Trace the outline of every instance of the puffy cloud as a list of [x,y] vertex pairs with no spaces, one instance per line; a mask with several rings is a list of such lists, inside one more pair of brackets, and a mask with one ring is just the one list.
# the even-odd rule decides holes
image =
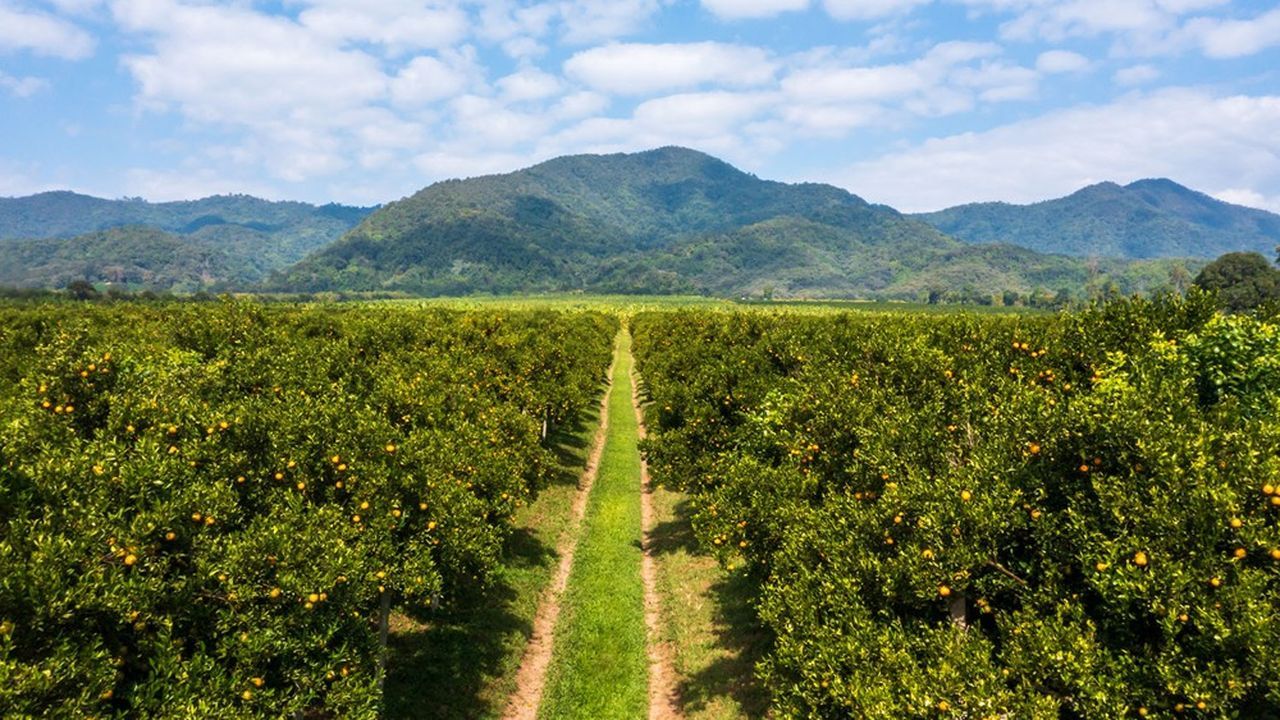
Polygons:
[[851,129],[889,117],[889,108],[898,108],[919,116],[942,116],[971,110],[977,101],[1000,102],[1030,98],[1037,93],[1039,75],[1030,69],[993,60],[1002,50],[992,43],[946,42],[936,45],[914,62],[872,66],[844,66],[838,62],[810,64],[793,72],[782,80],[781,87],[790,105],[783,115],[795,121],[810,113],[819,120],[801,123],[802,128],[828,134],[836,131],[838,122],[843,118]]
[[9,5],[0,0],[0,52],[29,51],[36,54],[74,60],[86,58],[93,53],[95,45],[93,38],[85,31],[58,17],[44,12],[20,9]]
[[885,65],[883,66],[803,70],[790,75],[783,80],[782,87],[786,93],[798,99],[815,103],[880,101],[907,97],[924,89],[927,84],[926,78],[915,68],[905,65]]
[[823,0],[823,4],[827,12],[834,18],[840,20],[855,21],[872,20],[903,13],[916,7],[930,3],[933,0]]
[[772,17],[785,12],[803,10],[809,7],[809,0],[701,0],[702,6],[719,17],[732,20],[739,19]]
[[1273,129],[1280,126],[1280,96],[1215,96],[1199,90],[1173,89],[1147,95],[1131,95],[1107,105],[1073,108],[975,133],[971,132],[927,140],[907,149],[859,163],[831,175],[833,182],[908,211],[930,210],[972,201],[1000,200],[1027,202],[1060,196],[1088,184],[1106,180],[1125,182],[1146,177],[1169,177],[1196,188],[1273,193],[1280,185],[1280,138]]
[[5,91],[16,97],[21,98],[29,97],[49,87],[49,83],[42,78],[32,77],[15,77],[0,71],[0,89]]
[[1159,78],[1161,74],[1157,68],[1149,64],[1141,64],[1118,69],[1112,77],[1116,84],[1123,86],[1134,86],[1149,83]]
[[559,77],[551,75],[539,69],[530,67],[521,69],[498,80],[496,84],[501,91],[503,97],[512,102],[517,102],[541,100],[558,95],[562,91],[563,83]]
[[457,53],[446,53],[444,59],[434,56],[417,56],[401,68],[389,84],[392,101],[399,106],[420,106],[460,95],[472,86],[480,83],[480,70],[474,64],[473,52]]
[[570,0],[557,4],[562,25],[564,39],[571,43],[588,43],[628,35],[640,29],[661,7],[658,0]]
[[1280,195],[1267,196],[1255,190],[1244,188],[1227,188],[1211,194],[1216,198],[1229,203],[1268,210],[1272,212],[1280,213]]
[[763,84],[772,81],[776,67],[764,51],[757,48],[711,42],[682,44],[610,44],[577,53],[564,63],[564,72],[571,78],[597,90],[624,95],[643,95],[670,90],[692,88],[711,83],[743,87]]
[[1280,8],[1276,8],[1251,20],[1228,20],[1213,18],[1197,18],[1188,22],[1183,33],[1197,42],[1207,56],[1213,58],[1231,58],[1247,56],[1280,44]]
[[351,41],[377,43],[397,51],[448,47],[461,41],[468,33],[468,17],[460,7],[449,5],[433,6],[411,0],[392,0],[373,3],[356,0],[311,0],[309,8],[299,14],[300,23],[320,37],[341,41]]
[[1150,0],[1065,0],[1041,3],[1028,9],[1020,16],[1002,26],[1001,31],[1007,39],[1030,40],[1038,37],[1052,41],[1081,36],[1088,37],[1117,32],[1153,33],[1166,31],[1173,26],[1172,16]]
[[146,104],[177,107],[186,115],[199,121],[239,123],[252,126],[278,122],[319,122],[339,111],[359,107],[386,94],[388,84],[377,58],[362,51],[339,49],[287,18],[263,15],[244,8],[184,5],[170,0],[119,0],[113,5],[116,18],[125,28],[154,38],[154,52],[124,56],[122,61],[139,85],[139,98]]
[[1038,56],[1036,63],[1036,69],[1043,73],[1050,74],[1079,72],[1090,68],[1090,61],[1084,56],[1074,52],[1056,49],[1043,52]]

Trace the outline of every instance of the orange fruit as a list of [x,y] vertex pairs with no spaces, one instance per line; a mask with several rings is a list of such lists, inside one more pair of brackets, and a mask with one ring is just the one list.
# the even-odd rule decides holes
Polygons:
[[1139,567],[1144,567],[1148,565],[1148,555],[1143,551],[1137,551],[1133,558],[1133,563]]

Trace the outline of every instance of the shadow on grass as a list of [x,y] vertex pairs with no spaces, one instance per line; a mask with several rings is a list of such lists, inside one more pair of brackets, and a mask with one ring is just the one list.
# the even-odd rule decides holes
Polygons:
[[551,485],[577,485],[580,480],[595,432],[588,432],[597,428],[600,413],[598,406],[592,406],[567,425],[559,428],[552,434],[550,448],[555,460],[555,465],[550,482]]
[[[735,570],[720,570],[715,581],[707,588],[706,595],[715,610],[712,618],[716,645],[725,651],[723,655],[681,682],[678,690],[682,706],[686,713],[702,710],[715,699],[721,697],[731,697],[747,718],[766,718],[769,698],[754,676],[754,668],[765,648],[767,635],[758,623],[751,602],[752,582],[741,568]],[[658,555],[681,552],[696,556],[708,556],[696,540],[691,523],[691,506],[689,500],[681,500],[674,508],[674,519],[657,524],[652,533],[654,553]]]
[[[438,718],[442,720],[469,720],[499,716],[507,701],[506,686],[500,681],[517,667],[532,630],[532,614],[536,609],[536,597],[542,587],[532,579],[550,575],[559,555],[529,527],[517,527],[506,541],[501,570],[490,587],[472,589],[436,612],[425,607],[393,618],[385,692],[386,718]],[[555,460],[549,485],[577,485],[598,419],[598,410],[594,408],[553,434],[550,448]]]

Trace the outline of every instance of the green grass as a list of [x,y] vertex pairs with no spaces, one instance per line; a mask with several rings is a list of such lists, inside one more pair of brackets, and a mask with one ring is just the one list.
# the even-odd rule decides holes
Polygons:
[[386,688],[386,718],[413,718],[470,719],[499,717],[515,687],[516,672],[527,645],[538,605],[558,563],[557,545],[570,516],[573,501],[599,421],[597,405],[574,425],[556,433],[557,472],[552,484],[541,492],[535,502],[517,512],[516,529],[506,549],[505,561],[493,586],[438,612],[424,610],[411,616],[393,616]]
[[657,589],[660,597],[662,638],[670,648],[684,715],[687,720],[736,720],[765,717],[767,697],[754,678],[754,665],[763,647],[763,633],[757,626],[749,602],[750,583],[741,570],[727,570],[699,548],[692,531],[686,495],[657,487],[652,496],[656,524],[653,533],[653,549],[657,564]]
[[624,333],[616,359],[609,408],[609,429],[595,484],[589,499],[581,537],[562,604],[540,717],[545,719],[582,718],[597,720],[645,718],[647,711],[648,669],[641,574],[640,458],[637,446],[637,426],[630,399],[630,337]]

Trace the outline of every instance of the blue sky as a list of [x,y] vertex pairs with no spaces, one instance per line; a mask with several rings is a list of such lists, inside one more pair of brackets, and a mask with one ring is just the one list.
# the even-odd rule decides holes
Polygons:
[[1280,211],[1280,2],[1209,0],[306,0],[203,2],[192,0],[0,0],[0,196],[66,188],[107,197],[136,196],[161,201],[240,191],[272,198],[371,204],[399,198],[437,180],[512,170],[564,153],[632,151],[670,144],[696,147],[768,179],[830,181],[873,201],[916,212],[976,200],[1032,201],[1059,196],[1091,182],[1165,176],[1229,201]]

